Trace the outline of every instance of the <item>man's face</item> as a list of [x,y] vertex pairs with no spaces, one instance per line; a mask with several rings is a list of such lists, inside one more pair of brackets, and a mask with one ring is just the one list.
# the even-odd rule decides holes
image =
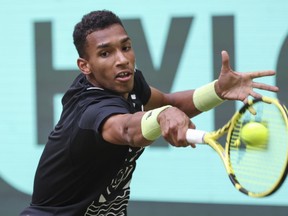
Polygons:
[[90,82],[95,86],[114,91],[127,98],[128,93],[133,89],[134,82],[135,55],[132,47],[131,40],[122,26],[118,24],[115,24],[105,29],[96,31],[88,35],[86,39],[85,60],[87,61],[88,73],[86,73]]

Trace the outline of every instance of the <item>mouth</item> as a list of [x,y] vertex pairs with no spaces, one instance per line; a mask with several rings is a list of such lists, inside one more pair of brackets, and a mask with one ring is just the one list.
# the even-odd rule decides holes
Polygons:
[[132,76],[132,73],[129,71],[122,71],[124,72],[120,72],[116,75],[116,79],[123,82],[128,81],[129,81]]

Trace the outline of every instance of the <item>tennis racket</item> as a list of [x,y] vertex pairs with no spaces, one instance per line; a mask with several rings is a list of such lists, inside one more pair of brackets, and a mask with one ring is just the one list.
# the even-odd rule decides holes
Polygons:
[[[189,143],[207,144],[211,147],[218,153],[224,164],[229,177],[236,189],[245,194],[251,197],[264,197],[270,195],[279,189],[284,180],[287,175],[288,157],[288,131],[287,108],[274,98],[262,97],[250,101],[246,104],[237,112],[233,116],[229,122],[221,128],[213,132],[208,132],[199,130],[189,129],[186,134],[186,138]],[[248,143],[243,140],[241,134],[243,127],[251,122],[255,122],[264,125],[267,130],[267,139],[264,144],[262,139],[261,144],[257,143],[257,139],[252,142]],[[224,147],[219,143],[219,139],[226,136],[226,143]]]

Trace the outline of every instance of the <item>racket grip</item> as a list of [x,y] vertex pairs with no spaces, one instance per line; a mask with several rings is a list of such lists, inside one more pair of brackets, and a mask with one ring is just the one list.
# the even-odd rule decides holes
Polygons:
[[186,133],[186,139],[188,143],[202,144],[205,143],[204,140],[204,136],[206,133],[205,131],[192,129],[188,129]]

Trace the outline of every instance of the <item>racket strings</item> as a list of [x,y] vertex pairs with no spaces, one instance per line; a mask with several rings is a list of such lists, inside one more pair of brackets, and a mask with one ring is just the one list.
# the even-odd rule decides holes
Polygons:
[[[277,106],[273,104],[267,104],[263,102],[259,102],[253,105],[253,107],[257,112],[256,116],[252,115],[248,110],[242,114],[242,117],[238,119],[230,136],[228,152],[230,156],[230,165],[240,185],[248,191],[255,193],[265,193],[276,187],[280,180],[280,178],[285,170],[288,159],[287,156],[288,148],[287,141],[288,139],[287,124],[283,118],[282,114]],[[242,127],[248,122],[251,121],[261,122],[268,128],[269,134],[268,142],[264,145],[257,145],[257,143],[253,143],[250,145],[245,144],[240,137]]]

